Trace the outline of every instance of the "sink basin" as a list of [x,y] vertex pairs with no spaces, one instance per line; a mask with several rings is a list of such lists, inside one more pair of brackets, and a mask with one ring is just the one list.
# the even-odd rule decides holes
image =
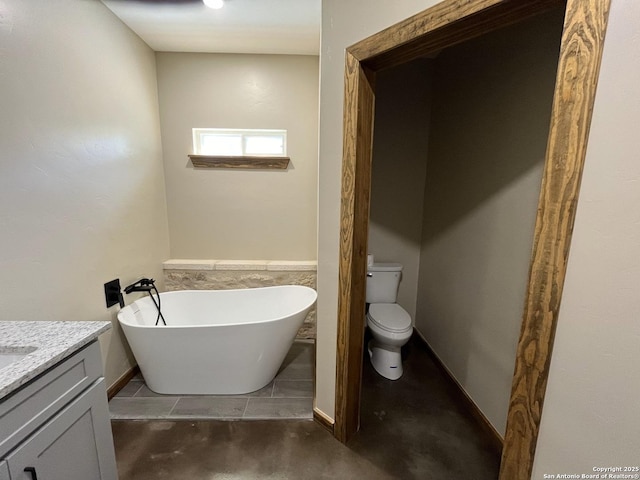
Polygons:
[[20,360],[29,354],[36,350],[36,347],[27,346],[21,347],[19,346],[5,347],[0,346],[0,370]]

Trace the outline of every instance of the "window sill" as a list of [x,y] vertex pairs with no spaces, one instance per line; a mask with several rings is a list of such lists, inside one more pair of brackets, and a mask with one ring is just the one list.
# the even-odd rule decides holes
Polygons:
[[230,168],[253,169],[287,169],[290,161],[290,157],[275,157],[253,156],[220,156],[202,155],[188,154],[194,167],[199,168]]

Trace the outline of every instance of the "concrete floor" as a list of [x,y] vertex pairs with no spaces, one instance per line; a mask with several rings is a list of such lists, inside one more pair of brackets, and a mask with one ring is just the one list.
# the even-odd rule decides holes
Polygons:
[[400,380],[393,382],[378,376],[366,358],[363,371],[361,430],[347,445],[340,444],[324,429],[312,421],[281,420],[277,421],[116,421],[112,422],[120,480],[173,479],[213,479],[228,480],[261,479],[460,479],[495,480],[498,474],[499,456],[491,450],[482,432],[468,415],[456,390],[435,366],[420,342],[413,339],[406,348],[405,373]]

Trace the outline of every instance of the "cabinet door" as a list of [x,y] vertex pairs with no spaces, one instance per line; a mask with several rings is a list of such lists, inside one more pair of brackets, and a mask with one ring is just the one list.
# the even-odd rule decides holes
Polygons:
[[10,480],[8,467],[6,461],[0,461],[0,480]]
[[117,480],[114,450],[103,378],[79,396],[33,434],[6,458],[12,480],[33,480],[37,474],[38,480]]

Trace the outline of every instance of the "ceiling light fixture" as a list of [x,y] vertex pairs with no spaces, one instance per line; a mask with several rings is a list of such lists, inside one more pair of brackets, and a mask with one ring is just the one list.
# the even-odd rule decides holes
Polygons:
[[219,9],[223,7],[224,5],[224,1],[222,0],[203,0],[203,3],[208,7],[214,9]]

